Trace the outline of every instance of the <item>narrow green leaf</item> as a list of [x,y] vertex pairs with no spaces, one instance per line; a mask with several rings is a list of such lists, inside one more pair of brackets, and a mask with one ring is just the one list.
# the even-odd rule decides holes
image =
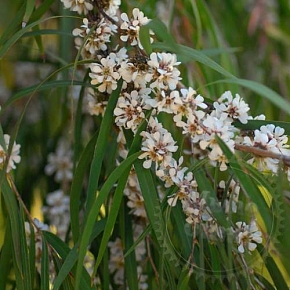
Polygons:
[[30,19],[31,22],[34,22],[40,19],[49,9],[54,2],[54,0],[46,0],[42,1],[40,6],[37,7],[31,16]]
[[[122,230],[122,235],[121,237],[123,242],[124,250],[125,251],[126,251],[134,244],[133,231],[133,224],[132,215],[128,212],[130,212],[130,210],[125,204],[124,198],[123,200],[122,207],[120,211],[120,227]],[[136,258],[135,252],[130,253],[132,254],[126,256],[125,261],[125,275],[129,289],[137,289],[138,287],[138,278]]]
[[32,289],[32,285],[31,276],[32,278],[31,272],[29,256],[28,251],[28,246],[26,238],[25,227],[24,215],[24,211],[22,207],[21,206],[18,214],[19,216],[19,230],[21,253],[22,264],[22,268],[24,283],[26,289]]
[[[26,33],[22,36],[22,38],[33,37],[45,35],[49,35],[70,36],[72,37],[73,36],[71,33],[64,31],[53,29],[39,29],[31,31],[30,31]],[[214,55],[219,53],[214,51],[209,50],[207,54]],[[230,49],[229,52],[231,51]]]
[[49,256],[47,244],[44,238],[42,238],[42,246],[41,265],[41,274],[40,278],[41,282],[40,288],[41,290],[45,290],[49,289],[49,275],[50,271],[49,266]]
[[[83,231],[81,235],[80,241],[78,261],[77,269],[76,274],[76,289],[79,289],[80,285],[80,279],[82,271],[82,265],[86,251],[95,221],[98,216],[101,207],[108,195],[111,189],[119,178],[123,175],[124,171],[125,171],[132,166],[133,162],[137,159],[141,152],[137,152],[126,159],[112,172],[102,187],[97,197],[92,205],[88,214],[84,225],[83,226]],[[97,268],[100,262],[101,261],[97,257],[96,266]],[[98,257],[104,254],[100,249]],[[109,225],[107,228],[110,226],[110,222]]]
[[25,5],[24,0],[22,4],[20,7],[19,7],[16,14],[5,30],[2,34],[0,40],[0,46],[3,46],[8,40],[15,32],[21,25],[21,21],[22,21],[25,10]]
[[[61,258],[63,260],[65,260],[68,255],[69,255],[70,251],[74,251],[73,249],[71,250],[66,243],[65,243],[59,238],[50,232],[44,231],[41,233],[44,235],[47,242],[49,244],[52,246]],[[81,278],[81,283],[84,290],[90,290],[95,289],[90,286],[90,278],[87,272],[83,270],[83,275]],[[58,260],[59,264],[58,265],[58,272],[60,273],[62,267],[61,262],[62,261]],[[62,280],[60,284],[65,280],[67,276],[63,277],[64,275],[64,270],[61,274],[61,278]],[[65,268],[68,269],[67,264],[66,263]],[[57,280],[56,281],[60,280],[60,278],[56,278]],[[70,259],[69,262],[71,263]],[[76,259],[77,261],[77,256]]]
[[6,285],[6,281],[7,281],[10,270],[11,270],[12,258],[11,259],[13,248],[12,250],[13,243],[12,238],[12,234],[10,224],[6,226],[4,243],[1,249],[0,262],[0,270],[1,268],[0,275],[0,285]]
[[1,187],[5,204],[9,218],[11,229],[13,245],[14,259],[15,265],[14,265],[17,269],[22,277],[23,277],[22,269],[21,248],[21,242],[20,244],[21,239],[20,235],[19,218],[19,211],[17,203],[15,196],[10,187],[6,179],[4,179],[1,183]]
[[[274,260],[269,253],[266,257],[264,256],[262,256],[268,271],[270,274],[276,288],[277,289],[281,290],[288,289],[288,286],[284,278],[276,264]],[[267,251],[267,249],[263,249],[263,246],[259,244],[257,247],[259,253],[263,253],[263,252]]]
[[98,136],[98,132],[96,132],[87,145],[81,156],[74,173],[74,177],[72,182],[70,194],[70,206],[71,224],[71,228],[74,242],[75,244],[79,237],[79,231],[80,223],[79,219],[80,201],[81,191],[83,186],[83,182],[86,171],[88,168],[93,156],[95,146]]
[[152,48],[150,40],[150,35],[149,28],[146,26],[141,26],[140,28],[139,35],[140,41],[143,47],[147,54],[148,55],[150,55],[152,51]]
[[22,23],[22,28],[24,28],[29,20],[35,7],[36,0],[26,0],[26,7],[25,12]]
[[188,290],[189,285],[189,281],[192,273],[190,269],[189,271],[187,264],[186,267],[184,267],[179,278],[177,288],[179,290]]
[[31,272],[31,280],[33,284],[35,280],[36,267],[34,266],[36,265],[35,260],[35,249],[36,251],[35,242],[35,234],[34,227],[31,223],[30,226],[30,233],[29,250],[29,260]]
[[87,194],[86,207],[86,211],[85,215],[86,217],[95,199],[95,196],[98,188],[99,178],[102,166],[102,162],[107,148],[107,145],[109,141],[109,137],[114,118],[113,117],[113,112],[117,103],[118,98],[121,90],[122,85],[122,81],[119,81],[117,89],[112,93],[109,99],[103,119],[101,125],[99,134],[100,138],[98,138],[95,149],[94,155],[91,166]]
[[[68,253],[66,250],[66,254],[67,253],[65,257],[64,256],[61,258],[65,259],[64,262],[61,267],[57,276],[54,281],[54,286],[53,290],[58,290],[61,285],[67,276],[73,268],[77,261],[78,257],[78,244],[76,244]],[[103,230],[104,230],[106,222],[106,218],[101,220],[97,221],[94,226],[90,240],[91,243]]]
[[48,17],[48,18],[36,21],[28,25],[22,29],[16,32],[13,36],[6,40],[6,41],[0,49],[0,61],[5,55],[18,40],[27,32],[34,27],[40,24],[41,23],[48,21],[48,20],[60,18],[60,16],[51,16],[53,17]]
[[92,86],[88,83],[85,83],[81,81],[65,80],[61,80],[59,81],[51,81],[31,86],[24,89],[16,93],[3,104],[2,110],[4,110],[10,105],[14,102],[28,95],[39,91],[48,90],[54,89],[60,87],[66,87],[74,85],[77,86]]
[[180,271],[179,267],[180,267],[179,259],[178,259],[167,234],[166,233],[166,226],[163,218],[162,211],[155,184],[154,183],[152,174],[150,170],[144,169],[141,160],[137,160],[134,164],[140,186],[144,200],[145,207],[147,215],[157,239],[160,248],[162,248],[164,252],[164,257],[166,261],[170,264],[171,270],[171,275],[178,276]]
[[170,52],[175,53],[177,56],[178,60],[184,63],[194,61],[196,61],[214,70],[227,77],[228,77],[235,79],[237,78],[221,66],[217,63],[211,59],[202,52],[201,52],[189,47],[177,44],[173,46],[166,43],[163,43],[157,42],[152,44],[152,47],[155,48],[169,51]]

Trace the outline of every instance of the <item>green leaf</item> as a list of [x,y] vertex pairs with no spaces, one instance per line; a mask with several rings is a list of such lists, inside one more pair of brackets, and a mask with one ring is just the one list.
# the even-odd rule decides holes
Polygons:
[[22,28],[24,28],[29,20],[35,7],[36,0],[26,0],[26,7],[25,12],[22,23]]
[[188,290],[190,278],[192,273],[190,269],[189,271],[187,264],[183,269],[179,278],[177,288],[179,290]]
[[12,235],[10,224],[9,223],[6,227],[3,246],[1,250],[0,261],[0,270],[1,268],[0,275],[0,285],[6,285],[6,281],[8,280],[8,276],[11,269],[11,264],[12,260],[11,258],[13,249],[12,246],[13,246]]
[[122,85],[122,81],[119,81],[117,89],[112,93],[109,99],[103,119],[100,128],[99,137],[97,141],[93,158],[90,171],[89,181],[87,193],[86,207],[86,211],[85,216],[86,217],[95,199],[96,193],[98,188],[99,178],[101,171],[103,158],[104,158],[109,140],[109,137],[112,125],[114,121],[113,114],[121,89]]
[[44,238],[42,240],[42,245],[41,264],[41,277],[40,275],[41,283],[40,288],[41,290],[45,290],[49,289],[49,275],[50,271],[49,266],[49,256],[47,244]]
[[38,6],[33,13],[30,18],[30,21],[33,22],[34,22],[40,19],[49,9],[54,2],[54,0],[45,0],[40,3],[42,4]]
[[13,245],[13,256],[15,271],[19,272],[21,278],[21,275],[23,278],[22,265],[22,261],[23,262],[21,258],[22,254],[21,253],[21,241],[19,221],[19,211],[15,195],[11,189],[6,179],[3,179],[1,183],[1,187],[5,204],[7,211],[11,228],[12,239]]
[[49,17],[45,19],[36,21],[28,25],[24,28],[16,32],[13,36],[8,39],[6,39],[6,41],[0,49],[0,61],[5,55],[18,40],[27,32],[34,27],[40,24],[41,23],[48,21],[48,20],[60,18],[59,16],[52,16],[54,17]]
[[[55,250],[62,260],[65,260],[68,255],[69,255],[70,251],[74,252],[74,249],[71,250],[66,243],[65,243],[59,238],[53,234],[49,232],[45,231],[41,231],[44,236],[48,244],[52,246]],[[81,280],[82,286],[84,290],[90,290],[95,289],[90,286],[90,278],[87,272],[83,270],[83,276],[82,274]],[[62,276],[60,278],[56,278],[56,280],[59,286],[68,276],[65,276],[65,272],[68,268],[68,261],[64,267],[66,269],[61,272],[60,272],[62,267],[60,258],[59,260],[58,258],[58,274]],[[69,263],[71,263],[71,261],[69,258]],[[70,265],[71,267],[74,265]],[[53,288],[56,289],[58,288]]]
[[151,171],[143,168],[143,163],[141,160],[137,160],[134,164],[140,186],[144,200],[145,207],[147,215],[159,245],[159,251],[161,248],[164,252],[165,263],[166,261],[170,266],[171,274],[173,277],[178,276],[180,271],[179,266],[180,266],[179,261],[174,250],[167,234],[166,233],[166,226],[163,218],[161,206],[159,200],[158,195]]
[[[91,207],[89,211],[85,222],[83,226],[83,231],[80,238],[79,254],[78,259],[78,263],[76,273],[76,289],[79,289],[80,285],[80,279],[82,271],[82,265],[89,241],[95,221],[99,214],[100,209],[102,205],[107,197],[111,189],[119,178],[128,170],[136,159],[137,159],[141,152],[137,152],[126,159],[111,173],[102,187],[97,197]],[[106,229],[107,231],[104,235],[103,242],[108,236],[108,229],[112,226],[111,222],[115,217],[115,212],[112,216],[110,215],[107,217],[111,219],[106,225]],[[95,267],[97,268],[102,258],[104,253],[104,248],[102,244],[99,251]],[[113,213],[113,210],[109,211]],[[107,244],[104,245],[107,246]]]
[[146,26],[141,26],[140,28],[139,35],[140,41],[143,47],[147,54],[148,55],[150,55],[152,51],[152,48],[150,40],[150,35],[149,28]]
[[60,87],[66,87],[74,85],[77,86],[86,86],[90,87],[91,86],[89,83],[85,83],[81,81],[65,80],[62,80],[58,81],[51,81],[31,86],[24,89],[16,93],[3,104],[2,110],[4,110],[10,105],[14,102],[30,94],[35,94],[33,93],[41,91],[45,90],[49,90],[54,89]]
[[19,7],[16,14],[13,19],[9,24],[5,30],[2,34],[0,40],[0,46],[3,46],[8,40],[11,36],[21,25],[21,21],[22,21],[25,10],[25,3],[23,2],[21,6],[22,7]]
[[70,194],[70,206],[71,224],[71,228],[74,242],[75,244],[79,237],[79,231],[80,223],[79,219],[80,201],[81,191],[83,186],[83,182],[86,171],[88,168],[93,156],[95,146],[98,136],[98,132],[96,132],[87,145],[81,156],[74,173],[74,177],[72,182]]
[[166,50],[170,52],[174,53],[177,55],[177,59],[183,63],[194,61],[196,61],[214,70],[227,77],[229,77],[235,79],[237,78],[217,63],[211,59],[202,52],[201,52],[189,47],[177,44],[173,46],[166,43],[161,43],[157,42],[152,44],[152,48],[157,48],[162,50]]
[[[269,253],[268,254],[266,257],[262,255],[262,257],[269,272],[276,288],[280,290],[287,289],[289,288],[285,280],[276,264],[274,260]],[[262,245],[258,245],[257,248],[260,254],[261,253],[267,251],[267,249],[263,249],[263,247]]]

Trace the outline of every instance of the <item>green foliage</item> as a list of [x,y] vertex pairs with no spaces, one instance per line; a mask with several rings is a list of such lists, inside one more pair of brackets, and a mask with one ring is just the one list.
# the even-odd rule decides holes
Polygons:
[[[114,120],[114,111],[122,90],[123,81],[119,80],[117,89],[110,94],[104,115],[89,116],[82,111],[87,89],[97,89],[90,82],[87,66],[94,60],[81,60],[82,54],[75,49],[71,32],[79,23],[80,17],[68,10],[64,10],[61,2],[28,0],[14,5],[5,0],[3,4],[13,10],[13,18],[9,24],[0,22],[0,58],[1,64],[0,85],[7,86],[10,92],[9,98],[1,98],[0,145],[5,148],[4,131],[11,135],[9,146],[5,150],[10,156],[15,139],[21,146],[22,161],[14,172],[6,172],[8,161],[3,162],[0,172],[0,237],[0,285],[5,289],[127,289],[138,289],[141,277],[137,263],[138,247],[144,242],[146,255],[142,266],[147,276],[147,289],[287,289],[290,285],[290,263],[287,258],[290,242],[287,230],[290,225],[289,182],[281,171],[289,165],[289,159],[281,158],[280,171],[274,176],[267,172],[263,174],[247,162],[252,152],[234,152],[216,135],[216,141],[226,158],[228,168],[225,173],[213,167],[209,159],[186,157],[187,171],[193,173],[201,195],[208,205],[213,219],[224,231],[221,239],[211,239],[208,230],[201,224],[195,227],[188,223],[180,202],[174,207],[169,206],[168,199],[178,192],[176,185],[168,188],[156,177],[154,168],[145,169],[139,157],[142,153],[142,132],[147,128],[150,110],[135,134],[124,129],[127,156],[116,163],[117,152],[121,143],[116,142],[119,133]],[[130,13],[133,7],[138,7],[154,20],[140,29],[140,39],[146,55],[154,51],[174,52],[181,63],[182,81],[185,87],[191,86],[204,96],[209,107],[226,89],[241,94],[250,105],[253,116],[263,113],[271,120],[251,120],[246,124],[236,121],[232,124],[237,128],[250,133],[264,125],[271,124],[285,128],[285,135],[290,135],[289,69],[289,2],[282,0],[276,1],[273,11],[276,20],[272,23],[263,22],[258,4],[251,7],[247,1],[206,1],[174,0],[168,10],[168,21],[165,25],[156,13],[157,1],[122,1],[123,12]],[[47,159],[62,138],[73,144],[73,178],[70,185],[66,180],[59,186],[70,196],[70,213],[69,228],[62,240],[55,231],[38,226],[31,212],[43,219],[40,208],[47,205],[47,194],[60,188],[54,178],[45,175]],[[262,226],[263,241],[252,255],[246,251],[243,255],[238,251],[233,232],[234,225],[243,218],[250,221],[254,213]],[[141,219],[136,223],[124,194],[132,169],[136,174],[147,218],[144,228],[136,239],[133,233]],[[232,212],[225,214],[224,206],[227,196],[218,197],[219,182],[226,178],[226,190],[232,180],[237,180],[244,194],[236,217]],[[124,288],[118,288],[110,268],[110,244],[118,238],[122,241],[124,259]],[[176,160],[188,146],[186,140],[166,114],[159,118],[177,139],[178,150],[175,154]],[[37,75],[33,75],[23,86],[15,73],[22,64],[36,66]],[[85,266],[89,251],[93,257],[93,266],[89,272]],[[253,22],[254,10],[260,13],[257,23]],[[156,42],[150,42],[150,31],[155,33]],[[55,276],[52,276],[51,265],[54,265]],[[19,78],[30,77],[24,72]],[[248,11],[243,12],[246,4]]]

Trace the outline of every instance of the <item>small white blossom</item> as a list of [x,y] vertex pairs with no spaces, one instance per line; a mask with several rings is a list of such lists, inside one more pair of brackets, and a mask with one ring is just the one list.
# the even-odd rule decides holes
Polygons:
[[156,168],[159,163],[163,163],[166,167],[169,163],[172,158],[172,153],[177,151],[178,147],[173,139],[170,133],[166,130],[162,131],[157,131],[153,133],[143,132],[143,140],[141,149],[144,153],[139,156],[139,159],[146,159],[143,164],[143,168],[150,168],[152,163],[152,162],[156,162]]
[[260,231],[259,231],[255,221],[253,221],[248,225],[244,222],[238,222],[236,223],[237,227],[236,231],[237,235],[238,250],[241,254],[245,252],[245,250],[254,251],[259,243],[262,243],[262,235]]
[[170,114],[175,113],[177,112],[176,107],[177,109],[177,105],[181,105],[182,103],[181,98],[180,100],[179,92],[175,90],[171,91],[166,91],[163,90],[155,92],[155,96],[156,95],[154,99],[148,99],[146,102],[152,107],[157,109],[157,112],[165,112]]
[[100,95],[91,88],[88,88],[88,94],[87,94],[85,99],[86,101],[86,111],[91,115],[97,115],[95,116],[101,115],[103,116],[105,112],[106,107],[108,103],[108,101],[106,100],[102,100]]
[[65,240],[66,235],[70,222],[70,200],[68,196],[64,195],[64,193],[62,190],[58,190],[48,194],[46,198],[46,206],[43,206],[42,210],[44,214],[49,221],[50,225],[54,225],[56,227],[58,236],[63,240]]
[[246,124],[248,120],[249,117],[247,112],[248,112],[250,108],[238,94],[236,94],[234,99],[230,91],[226,91],[218,100],[218,101],[213,104],[216,111],[215,112],[216,116],[219,117],[223,113],[227,113],[229,118],[232,120],[238,119],[241,123]]
[[93,10],[93,6],[91,3],[91,1],[81,0],[61,0],[61,2],[63,2],[65,8],[69,9],[72,11],[76,12],[81,15],[82,14],[88,14],[88,11]]
[[101,92],[106,92],[110,94],[114,90],[116,90],[117,86],[117,81],[118,81],[120,77],[119,72],[115,71],[116,67],[116,61],[109,56],[106,58],[102,58],[100,62],[102,63],[98,64],[100,63],[93,63],[90,65],[91,73],[88,75],[92,78],[91,83],[93,85],[98,85],[97,89]]
[[152,71],[151,73],[149,72],[146,76],[146,80],[152,82],[150,85],[151,88],[155,88],[161,90],[161,89],[168,90],[166,89],[175,90],[179,80],[181,80],[180,75],[180,71],[175,67],[181,63],[177,61],[175,54],[167,53],[161,52],[163,53],[157,53],[153,52],[150,56],[150,61],[149,59],[148,64]]
[[47,175],[51,175],[55,173],[56,173],[55,178],[56,181],[59,182],[64,181],[68,181],[72,180],[73,174],[72,169],[73,171],[73,165],[72,158],[73,152],[69,149],[69,145],[66,141],[62,140],[59,141],[61,142],[59,142],[55,153],[50,153],[48,156],[48,163],[45,167],[45,172]]
[[126,83],[130,83],[133,82],[134,86],[134,88],[138,89],[139,88],[145,88],[147,83],[146,79],[145,77],[148,72],[149,67],[147,63],[147,58],[143,56],[137,56],[127,61],[122,62],[120,68],[119,67],[119,72]]
[[103,0],[103,7],[105,13],[111,17],[115,16],[118,10],[120,5],[121,5],[121,0]]
[[[282,154],[286,156],[290,156],[290,152],[288,143],[288,137],[284,133],[284,129],[275,126],[271,124],[260,126],[260,130],[254,130],[254,137],[245,136],[242,141],[243,145],[245,145],[258,148],[258,149],[267,151],[271,152],[275,154]],[[279,160],[271,157],[254,156],[252,159],[248,160],[248,163],[256,165],[259,171],[271,170],[275,175],[278,172]]]
[[219,118],[215,117],[211,115],[207,115],[204,121],[202,122],[204,131],[205,131],[199,143],[201,150],[210,149],[208,156],[211,161],[213,161],[214,166],[217,162],[220,166],[220,170],[223,171],[227,169],[227,160],[217,142],[216,141],[215,136],[218,135],[226,144],[233,153],[234,151],[234,147],[235,143],[232,139],[234,135],[231,123],[227,119],[227,115],[223,112]]
[[8,134],[4,134],[4,140],[5,142],[4,149],[2,145],[0,145],[0,165],[3,167],[8,157],[8,162],[6,170],[7,173],[11,171],[12,169],[16,169],[16,163],[20,163],[21,159],[20,155],[19,157],[20,152],[20,148],[21,146],[15,142],[14,143],[13,145],[10,153],[9,156],[8,156],[8,152],[10,140],[10,136]]
[[[103,18],[97,23],[93,23],[95,22],[90,23],[87,18],[83,18],[83,25],[79,28],[75,28],[73,31],[73,35],[79,37],[74,41],[78,50],[84,44],[84,49],[94,57],[96,53],[100,50],[104,51],[107,50],[107,44],[111,41],[110,39],[113,34],[117,32],[117,26],[107,21],[107,20]],[[85,44],[81,43],[85,40]],[[83,39],[80,42],[80,38]]]
[[[143,15],[145,14],[137,8],[134,8],[132,12],[132,19],[129,19],[128,15],[126,13],[122,13],[121,16],[121,20],[123,21],[120,26],[121,30],[121,34],[120,38],[123,42],[127,42],[131,45],[134,46],[138,45],[141,49],[143,49],[139,36],[140,27],[145,25],[149,23],[150,19],[149,19]],[[151,37],[151,42],[153,42],[153,40]],[[154,32],[150,32],[151,35]]]
[[125,92],[119,97],[118,102],[114,110],[114,114],[116,117],[115,121],[118,126],[126,128],[126,129],[130,129],[135,132],[140,124],[145,118],[145,112],[151,108],[147,103],[146,105],[146,100],[149,98],[147,89],[138,91],[134,90],[129,94]]

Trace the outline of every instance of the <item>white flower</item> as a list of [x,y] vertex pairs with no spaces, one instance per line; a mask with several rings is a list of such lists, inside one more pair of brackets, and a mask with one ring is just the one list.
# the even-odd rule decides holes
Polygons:
[[6,170],[7,173],[16,168],[16,163],[20,163],[21,159],[20,155],[19,157],[20,152],[20,148],[21,146],[15,142],[14,143],[13,145],[10,153],[9,156],[8,155],[9,152],[8,152],[10,140],[10,136],[8,134],[4,134],[4,140],[5,142],[4,149],[2,145],[0,145],[0,165],[3,167],[6,161],[7,157],[8,157],[8,162]]
[[46,200],[47,205],[42,207],[42,210],[44,214],[49,221],[50,225],[54,225],[56,227],[58,236],[63,240],[65,240],[65,239],[70,222],[70,200],[68,196],[64,195],[64,193],[61,189],[56,191],[52,192],[47,195]]
[[145,88],[147,83],[146,76],[148,72],[149,68],[147,61],[148,61],[147,57],[141,55],[137,55],[129,60],[122,63],[119,69],[119,73],[120,73],[124,81],[129,84],[129,83],[133,82],[134,88],[138,89],[139,88]]
[[182,104],[179,94],[179,92],[175,90],[173,91],[166,91],[162,90],[156,92],[156,95],[154,99],[149,99],[145,102],[151,106],[151,107],[156,108],[158,112],[165,112],[170,114],[175,113],[176,113],[176,105],[178,104]]
[[95,116],[101,115],[103,116],[105,112],[106,107],[108,103],[108,101],[106,100],[101,100],[101,96],[94,91],[94,89],[90,88],[88,88],[88,93],[85,98],[87,103],[86,102],[87,107],[86,105],[87,112],[91,115],[97,115]]
[[116,117],[115,121],[118,126],[123,127],[127,129],[131,129],[135,133],[139,125],[145,118],[145,111],[152,108],[146,104],[146,100],[149,98],[147,90],[142,90],[138,91],[134,90],[130,94],[125,92],[122,96],[119,97],[118,102],[114,110],[114,114]]
[[117,88],[117,81],[118,81],[120,77],[119,72],[115,71],[116,67],[116,64],[114,60],[109,56],[106,58],[102,58],[100,62],[102,62],[100,64],[96,63],[93,63],[90,65],[91,73],[88,74],[91,78],[91,84],[94,85],[98,85],[98,90],[101,92],[106,92],[110,94],[114,90]]
[[238,222],[236,223],[237,227],[236,231],[237,235],[238,250],[240,253],[244,253],[247,248],[250,251],[254,251],[259,243],[262,243],[262,233],[259,231],[255,221],[253,221],[248,225],[244,222]]
[[178,164],[177,161],[173,158],[172,158],[167,166],[164,166],[162,163],[158,168],[158,170],[156,170],[156,176],[157,176],[165,183],[165,187],[167,188],[173,185],[176,181],[176,176],[184,175],[184,173],[187,169],[187,167],[183,167],[182,169],[181,165],[183,162],[183,158],[182,155],[179,159]]
[[189,89],[181,89],[182,99],[183,102],[189,107],[190,107],[193,112],[197,109],[197,107],[204,109],[208,107],[207,106],[204,102],[204,98],[200,95],[197,95],[195,98],[196,92],[192,87],[187,88]]
[[[138,45],[142,50],[143,48],[140,41],[139,36],[140,27],[145,25],[149,23],[150,19],[149,19],[143,15],[145,14],[137,8],[134,8],[132,12],[132,19],[129,20],[128,16],[126,13],[122,13],[121,16],[122,21],[123,21],[120,27],[121,29],[121,34],[120,39],[124,42],[128,42],[131,44],[130,45],[134,46]],[[153,42],[153,40],[151,37],[150,41]],[[154,32],[150,32],[151,35]]]
[[165,89],[175,90],[179,80],[181,80],[180,76],[180,71],[175,67],[181,63],[177,61],[175,54],[167,53],[161,52],[163,53],[157,53],[153,52],[150,56],[150,61],[149,59],[148,64],[152,71],[151,73],[149,72],[146,76],[146,81],[153,81],[150,85],[151,88],[155,88],[160,90],[162,89],[167,90]]
[[[245,136],[242,141],[243,144],[249,146],[256,147],[261,150],[269,151],[275,154],[282,154],[286,156],[290,156],[289,144],[287,146],[288,138],[284,133],[285,131],[280,127],[276,127],[272,124],[268,124],[260,127],[260,130],[254,130],[254,137],[250,138],[249,136]],[[275,175],[278,172],[279,160],[274,158],[258,156],[258,155],[253,158],[247,161],[252,164],[253,163],[257,165],[258,170],[263,171],[267,170],[271,170]]]
[[202,111],[195,111],[195,113],[193,114],[188,114],[186,122],[180,120],[180,122],[177,118],[173,119],[176,121],[176,126],[180,127],[183,129],[182,134],[187,134],[191,136],[191,140],[194,144],[195,143],[199,142],[203,137],[204,132],[205,133],[202,125],[202,121],[205,115],[206,114]]
[[223,113],[227,113],[228,115],[232,120],[237,119],[243,124],[247,123],[249,117],[247,113],[248,112],[250,108],[238,94],[236,94],[234,99],[230,91],[226,91],[218,100],[218,102],[214,102],[214,106],[216,110],[215,112],[217,117],[218,117]]
[[89,2],[91,1],[81,0],[61,0],[66,8],[76,12],[79,14],[88,14],[88,11],[93,10],[93,5]]
[[145,132],[143,130],[143,139],[142,146],[141,150],[145,152],[139,156],[139,159],[146,159],[143,164],[143,167],[147,169],[151,167],[152,161],[156,163],[156,168],[160,162],[167,166],[172,158],[172,153],[177,151],[178,147],[179,146],[175,146],[175,142],[171,135],[168,131],[164,129],[164,131],[157,131],[153,133]]
[[105,0],[101,1],[103,4],[103,8],[105,13],[111,17],[116,15],[118,9],[121,4],[121,0]]
[[45,167],[45,172],[47,175],[51,175],[56,172],[55,179],[58,182],[64,181],[68,181],[72,180],[73,174],[72,169],[73,171],[73,167],[72,156],[73,152],[69,149],[69,146],[67,142],[63,140],[59,140],[61,141],[59,142],[55,153],[50,153],[48,156],[48,163]]
[[223,140],[232,152],[234,152],[234,147],[235,143],[232,139],[234,135],[231,123],[227,119],[227,115],[223,112],[219,118],[215,117],[209,114],[202,123],[204,132],[205,132],[200,139],[199,145],[202,150],[209,149],[210,151],[208,155],[209,159],[213,161],[213,165],[220,164],[220,170],[223,171],[227,169],[227,160],[218,144],[217,143],[215,137],[217,135]]
[[130,213],[138,217],[146,218],[147,217],[145,209],[143,195],[142,197],[141,191],[137,177],[134,171],[131,171],[125,188],[124,191],[124,195],[126,195],[128,199],[127,205],[130,209],[131,207]]
[[85,43],[83,48],[94,57],[96,53],[100,50],[104,51],[107,50],[107,45],[110,41],[111,35],[117,32],[117,26],[103,18],[97,23],[90,23],[87,18],[83,18],[83,25],[79,28],[75,28],[73,31],[73,35],[79,37],[75,42],[77,49],[78,49],[83,45],[79,38],[84,39]]

